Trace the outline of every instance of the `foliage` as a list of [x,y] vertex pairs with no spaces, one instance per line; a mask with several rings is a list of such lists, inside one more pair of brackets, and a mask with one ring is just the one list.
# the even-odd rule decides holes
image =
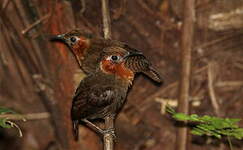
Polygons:
[[175,120],[180,121],[188,121],[194,124],[191,131],[192,134],[201,136],[204,135],[213,136],[217,138],[221,138],[223,136],[232,137],[241,140],[243,137],[243,128],[241,128],[238,126],[238,122],[242,119],[234,118],[222,118],[211,116],[206,115],[201,117],[195,114],[189,115],[184,114],[175,112],[175,110],[168,106],[167,107],[167,112],[169,112]]
[[1,115],[3,116],[7,114],[18,114],[10,109],[1,107],[0,108],[0,127],[5,128],[12,128],[14,127],[18,129],[19,135],[21,138],[22,136],[22,132],[18,125],[13,122],[8,119],[10,118],[5,117],[1,117]]

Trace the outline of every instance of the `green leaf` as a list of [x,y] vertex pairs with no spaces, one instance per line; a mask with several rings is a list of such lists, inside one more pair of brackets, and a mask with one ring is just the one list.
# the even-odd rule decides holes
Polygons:
[[187,115],[182,113],[177,113],[173,115],[173,118],[177,119],[175,120],[183,121],[190,120],[190,116]]
[[5,118],[1,119],[0,117],[0,126],[4,128],[11,128],[12,126],[6,122],[9,121]]
[[11,109],[0,107],[0,116],[2,114],[6,114],[11,113],[15,114],[17,112],[12,111]]
[[192,134],[200,136],[204,135],[204,131],[198,128],[193,128],[191,131]]
[[177,113],[172,107],[168,106],[166,107],[169,108],[169,111],[167,110],[172,116],[175,120],[179,121],[183,121],[194,122],[195,124],[192,128],[191,133],[200,136],[205,135],[209,136],[213,136],[217,138],[221,138],[223,136],[232,137],[238,139],[243,139],[243,128],[240,128],[237,123],[242,119],[234,118],[222,118],[211,116],[206,115],[201,117],[196,114],[189,115],[182,113]]

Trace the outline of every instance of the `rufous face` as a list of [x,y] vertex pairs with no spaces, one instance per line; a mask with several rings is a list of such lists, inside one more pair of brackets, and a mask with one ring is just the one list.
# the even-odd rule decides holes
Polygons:
[[89,40],[81,36],[77,37],[79,36],[73,36],[66,38],[65,42],[66,40],[66,42],[69,46],[74,54],[80,58],[82,58],[84,55],[85,50],[89,47]]
[[59,41],[64,43],[68,46],[78,59],[78,60],[82,60],[86,49],[89,47],[90,42],[89,42],[90,40],[88,35],[78,30],[73,30],[64,34],[60,34],[55,36],[50,39],[54,41]]
[[109,74],[113,74],[123,79],[129,80],[133,80],[134,76],[134,73],[129,69],[125,67],[124,62],[125,61],[124,57],[117,53],[118,54],[114,54],[106,56],[104,58],[101,62],[100,66],[102,71]]

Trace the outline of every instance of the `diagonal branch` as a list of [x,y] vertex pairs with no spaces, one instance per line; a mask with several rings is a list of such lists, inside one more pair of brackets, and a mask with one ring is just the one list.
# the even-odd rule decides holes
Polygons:
[[41,23],[45,20],[49,18],[51,15],[52,14],[48,14],[42,17],[38,20],[32,24],[22,31],[22,34],[25,35],[30,31],[32,30],[30,29],[32,29]]

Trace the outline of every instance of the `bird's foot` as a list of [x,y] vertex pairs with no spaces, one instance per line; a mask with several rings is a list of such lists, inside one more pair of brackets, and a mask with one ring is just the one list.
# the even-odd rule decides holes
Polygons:
[[88,120],[86,119],[81,120],[86,123],[86,125],[101,136],[103,137],[108,134],[112,135],[112,136],[115,142],[116,140],[115,129],[113,128],[106,129],[102,129]]
[[115,129],[114,128],[110,128],[108,129],[103,129],[103,133],[102,131],[103,136],[107,136],[105,135],[110,134],[113,138],[115,142],[117,138],[115,133]]

